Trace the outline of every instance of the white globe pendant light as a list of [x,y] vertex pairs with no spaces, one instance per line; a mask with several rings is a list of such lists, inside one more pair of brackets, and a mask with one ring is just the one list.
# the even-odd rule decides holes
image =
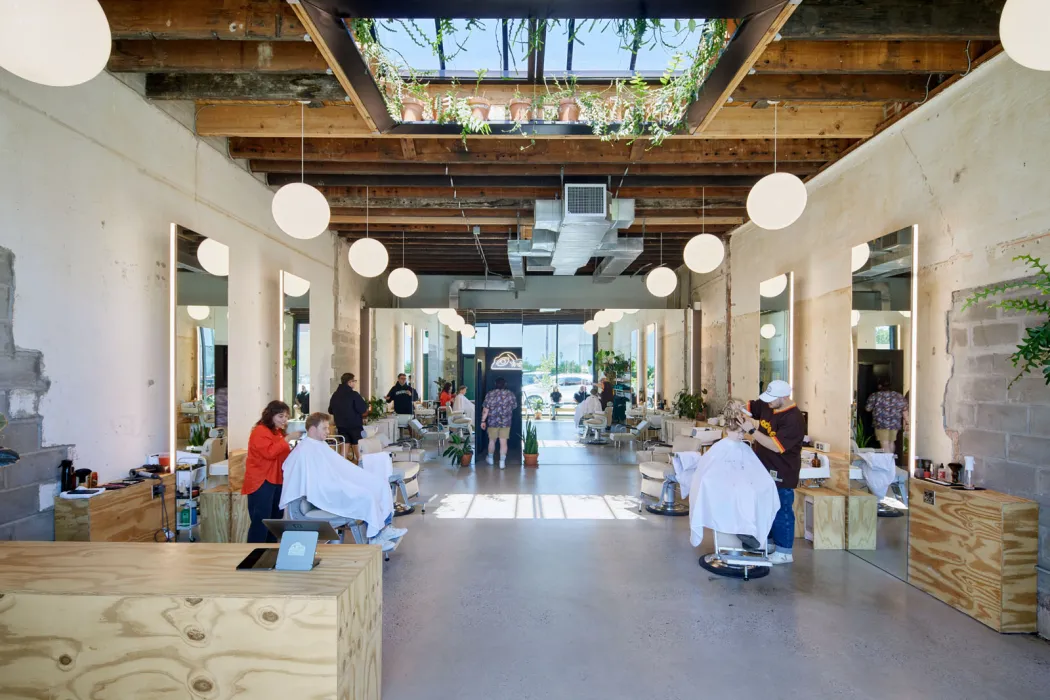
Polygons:
[[683,253],[684,261],[687,267],[694,272],[703,274],[712,272],[719,267],[724,259],[725,251],[722,241],[714,235],[703,233],[692,238],[686,245]]
[[622,320],[624,316],[624,312],[622,310],[614,309],[609,309],[605,311],[607,317],[612,323],[616,323]]
[[284,184],[276,193],[271,204],[272,215],[279,228],[293,238],[304,240],[312,239],[322,234],[329,227],[331,214],[329,204],[326,198],[319,190],[305,183],[305,102],[301,102],[301,182]]
[[603,328],[607,326],[611,321],[608,317],[608,313],[605,309],[597,311],[593,318],[598,325]]
[[1010,58],[1021,65],[1034,70],[1050,71],[1050,4],[1045,0],[1007,0],[1000,17],[1000,37],[1003,48]]
[[476,335],[476,328],[471,324],[466,324],[460,332],[464,337],[470,338],[474,338]]
[[389,263],[389,256],[385,247],[380,241],[368,238],[369,200],[369,188],[366,186],[366,237],[355,242],[351,245],[348,255],[351,267],[358,274],[367,278],[377,277],[385,271]]
[[866,242],[852,248],[851,255],[851,272],[855,272],[863,268],[870,258],[870,247]]
[[465,327],[467,325],[465,320],[461,315],[457,315],[448,323],[448,327],[452,330],[458,332],[462,331]]
[[625,309],[622,311],[626,314],[634,314],[636,313],[640,310],[636,308],[637,309]]
[[428,315],[433,315],[437,313],[439,309],[426,308],[421,309],[422,312]]
[[316,238],[329,228],[331,214],[329,203],[321,192],[309,184],[292,182],[282,186],[274,196],[271,206],[272,215],[279,228],[291,237],[302,240]]
[[104,70],[110,56],[112,39],[109,23],[98,0],[4,0],[0,5],[0,66],[25,80],[44,85],[58,87],[74,86],[87,82]]
[[283,272],[284,292],[286,296],[293,297],[300,297],[306,294],[310,288],[310,282],[289,272]]
[[389,263],[389,255],[384,245],[376,239],[366,238],[354,241],[349,250],[348,257],[352,269],[362,277],[371,278],[377,277],[385,271]]
[[787,284],[787,274],[782,274],[778,276],[765,281],[760,284],[760,296],[768,298],[775,298],[785,291]]
[[777,102],[771,101],[774,106],[774,172],[763,178],[753,186],[748,195],[746,205],[749,217],[758,226],[767,230],[780,230],[796,222],[803,212],[808,200],[808,194],[804,184],[796,175],[776,171],[777,163],[776,157],[777,137]]
[[445,325],[450,325],[451,321],[457,317],[458,315],[455,309],[449,308],[442,308],[437,313],[438,320]]
[[204,270],[213,276],[227,277],[229,273],[229,248],[225,245],[207,237],[199,245],[197,251],[197,258]]
[[911,311],[909,310],[902,310],[898,312],[905,318],[911,318]]
[[647,274],[646,279],[646,285],[649,292],[655,296],[660,297],[666,297],[673,293],[677,285],[677,277],[671,269],[662,266],[654,269]]
[[855,327],[859,324],[861,317],[861,312],[858,310],[851,310],[851,326]]
[[760,329],[760,334],[763,338],[768,339],[772,339],[776,334],[776,327],[772,324],[763,324]]
[[401,298],[409,297],[417,291],[418,287],[418,279],[414,272],[407,268],[402,267],[391,271],[388,277],[388,287],[393,294]]
[[207,319],[211,311],[209,306],[203,305],[189,305],[187,308],[187,313],[192,319],[200,321]]
[[590,335],[595,335],[599,329],[597,323],[593,320],[588,320],[583,325],[583,330]]

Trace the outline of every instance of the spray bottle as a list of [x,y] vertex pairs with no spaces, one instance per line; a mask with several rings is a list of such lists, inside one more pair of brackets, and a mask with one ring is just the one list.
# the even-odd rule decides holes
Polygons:
[[964,456],[964,467],[963,484],[965,489],[970,490],[974,489],[973,479],[974,461],[974,457],[970,456]]

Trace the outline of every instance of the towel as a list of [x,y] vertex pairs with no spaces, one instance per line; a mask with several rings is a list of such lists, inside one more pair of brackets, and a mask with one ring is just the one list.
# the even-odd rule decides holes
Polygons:
[[692,472],[689,494],[691,543],[693,547],[701,545],[705,528],[735,535],[749,535],[764,543],[780,506],[780,501],[775,482],[749,446],[739,440],[723,439],[716,443],[700,458]]
[[864,461],[859,466],[870,491],[880,500],[885,498],[889,486],[897,479],[896,455],[891,453],[868,451],[860,451],[856,454]]
[[304,497],[312,506],[339,516],[364,521],[367,526],[367,537],[374,537],[385,525],[386,519],[393,514],[392,496],[388,481],[361,468],[337,454],[324,442],[305,436],[286,458],[283,467],[284,481],[279,505],[283,510],[289,503]]
[[688,497],[691,487],[692,480],[696,469],[702,459],[701,453],[697,452],[680,452],[673,455],[672,462],[683,496]]
[[392,457],[387,451],[361,455],[361,468],[389,483],[389,479],[392,474]]

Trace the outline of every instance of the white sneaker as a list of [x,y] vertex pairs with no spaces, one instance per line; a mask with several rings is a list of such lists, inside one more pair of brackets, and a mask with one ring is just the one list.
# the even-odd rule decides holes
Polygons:
[[394,528],[393,526],[387,526],[371,539],[374,542],[383,542],[398,539],[407,533],[407,529]]
[[789,553],[775,552],[768,557],[773,565],[788,564],[793,563],[793,555]]
[[502,458],[499,463],[499,467],[501,470],[506,468],[506,461]]
[[391,540],[392,541],[385,541],[381,543],[383,552],[391,552],[397,547],[397,543]]
[[493,456],[490,452],[486,457],[486,460],[487,464],[492,465],[494,464],[494,460]]

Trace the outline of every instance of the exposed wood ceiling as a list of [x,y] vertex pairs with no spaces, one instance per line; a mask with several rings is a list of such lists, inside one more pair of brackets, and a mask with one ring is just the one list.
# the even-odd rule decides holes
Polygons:
[[[616,196],[635,198],[638,220],[627,235],[645,235],[645,251],[624,274],[635,274],[663,261],[677,264],[686,241],[700,231],[725,234],[746,219],[745,201],[750,186],[773,168],[773,113],[768,101],[778,101],[778,168],[806,178],[832,163],[919,103],[935,98],[939,87],[957,80],[997,49],[998,17],[1005,0],[806,0],[789,10],[775,0],[706,0],[693,4],[707,8],[779,7],[779,20],[769,19],[731,73],[696,103],[698,132],[670,139],[654,149],[645,142],[603,142],[592,136],[543,133],[472,137],[465,146],[457,134],[377,134],[361,105],[347,97],[346,82],[313,42],[304,41],[306,29],[293,7],[281,0],[101,0],[115,37],[110,71],[144,73],[150,99],[196,101],[198,134],[229,138],[230,156],[249,160],[250,168],[276,186],[299,178],[300,157],[304,157],[305,179],[326,193],[333,208],[333,229],[351,241],[363,236],[365,228],[388,245],[393,264],[401,264],[403,237],[406,265],[421,273],[483,273],[481,249],[493,274],[509,274],[505,241],[532,216],[533,200],[555,198],[563,181],[606,182]],[[378,7],[389,17],[393,7],[433,7],[417,0],[317,0],[319,7],[352,7],[359,17]],[[494,84],[485,87],[495,116],[517,88],[526,94],[543,86]],[[483,14],[493,16],[527,1],[497,0]],[[626,3],[588,1],[572,5],[601,7],[610,12]],[[299,100],[311,100],[303,127]],[[551,0],[563,12],[569,0]],[[305,127],[304,150],[298,136]]]

